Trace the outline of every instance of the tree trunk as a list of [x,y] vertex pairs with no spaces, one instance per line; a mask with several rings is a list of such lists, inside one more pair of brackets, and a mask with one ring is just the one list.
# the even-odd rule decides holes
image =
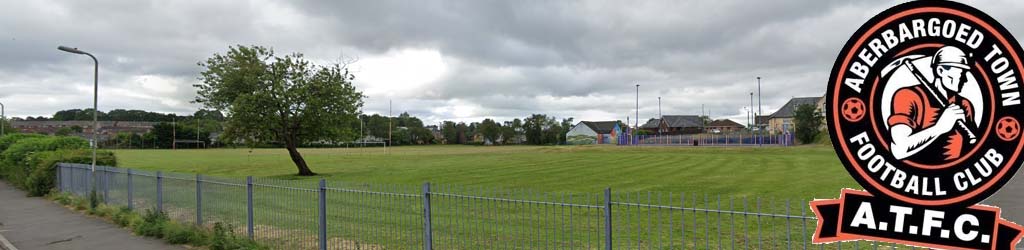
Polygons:
[[293,140],[289,140],[286,143],[286,147],[292,160],[295,164],[298,169],[298,175],[303,176],[312,176],[317,174],[313,172],[309,169],[307,164],[297,149],[297,144]]

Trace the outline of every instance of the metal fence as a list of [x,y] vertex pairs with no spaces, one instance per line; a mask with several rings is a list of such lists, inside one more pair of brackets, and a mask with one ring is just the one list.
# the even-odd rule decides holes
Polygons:
[[86,197],[94,185],[104,203],[136,209],[154,209],[166,212],[174,220],[209,227],[218,222],[235,225],[235,232],[277,249],[845,249],[890,249],[898,246],[857,242],[841,244],[813,245],[810,238],[816,224],[815,218],[809,216],[808,200],[778,201],[678,193],[632,192],[613,193],[611,189],[595,193],[557,193],[448,185],[395,185],[363,184],[318,180],[288,180],[253,178],[239,179],[147,171],[110,167],[97,167],[94,175],[87,164],[58,164],[58,190]]
[[795,144],[794,137],[790,134],[764,134],[764,135],[745,133],[732,133],[728,134],[691,134],[669,135],[636,135],[631,138],[628,136],[619,137],[617,145],[647,145],[670,146],[756,146],[761,145],[790,146]]

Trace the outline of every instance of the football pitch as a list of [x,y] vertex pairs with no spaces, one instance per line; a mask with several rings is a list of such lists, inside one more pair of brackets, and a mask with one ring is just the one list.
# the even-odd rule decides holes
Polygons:
[[325,179],[356,183],[401,184],[418,185],[426,182],[474,187],[510,189],[525,189],[543,192],[598,193],[609,186],[616,192],[644,192],[648,191],[718,195],[732,197],[753,197],[803,200],[815,198],[836,198],[841,188],[860,188],[834,156],[833,148],[826,146],[767,147],[651,147],[586,146],[456,146],[434,145],[384,148],[309,148],[300,150],[312,169],[321,175],[312,177],[295,177],[296,170],[285,149],[137,150],[115,150],[120,167],[241,178],[248,175],[281,179]]

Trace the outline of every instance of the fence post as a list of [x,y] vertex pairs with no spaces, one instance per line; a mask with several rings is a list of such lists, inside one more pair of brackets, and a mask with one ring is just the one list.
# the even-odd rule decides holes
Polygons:
[[130,169],[126,169],[127,171],[127,205],[130,211],[134,209],[133,197],[132,170],[132,169],[128,168]]
[[109,178],[110,172],[107,166],[102,166],[101,168],[103,172],[103,200],[104,204],[109,204]]
[[74,193],[75,188],[74,183],[74,179],[76,178],[74,168],[70,168],[69,166],[68,170],[69,174],[68,172],[69,177],[68,180],[69,181],[68,186],[68,191],[64,191]]
[[157,193],[157,211],[159,212],[163,212],[162,182],[162,172],[157,170],[156,174],[157,188],[156,187]]
[[200,174],[196,174],[195,178],[196,182],[196,218],[196,225],[201,226],[203,225],[202,220],[202,193],[201,176]]
[[424,209],[424,250],[432,250],[432,240],[431,213],[431,209],[430,202],[431,204],[430,193],[430,183],[428,182],[423,185]]
[[605,240],[606,250],[612,250],[612,214],[611,189],[606,187],[604,194],[605,198],[605,205],[604,209],[605,219]]
[[326,209],[326,182],[324,179],[320,179],[319,186],[319,242],[321,250],[327,250],[327,225],[326,218],[327,214]]
[[254,222],[253,199],[253,180],[252,176],[247,176],[247,219],[248,235],[250,240],[254,240]]
[[58,162],[57,167],[57,171],[56,175],[57,184],[56,186],[58,190],[58,192],[63,192],[63,182],[62,175],[63,169],[64,169],[62,164]]

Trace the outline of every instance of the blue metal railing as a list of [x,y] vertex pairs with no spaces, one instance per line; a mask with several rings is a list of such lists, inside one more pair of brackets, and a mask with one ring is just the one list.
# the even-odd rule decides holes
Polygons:
[[[659,249],[841,249],[843,244],[811,245],[811,235],[817,220],[808,216],[807,201],[789,202],[774,202],[770,200],[651,192],[612,192],[611,188],[599,193],[549,193],[491,188],[425,184],[420,185],[364,184],[318,180],[288,180],[253,178],[239,179],[157,172],[109,167],[96,168],[103,199],[107,204],[138,209],[155,209],[166,212],[172,219],[207,227],[217,222],[241,226],[235,231],[276,249]],[[59,191],[85,196],[89,190],[90,172],[86,164],[58,164],[57,178]],[[846,243],[846,248],[867,249],[880,247],[866,243]]]

